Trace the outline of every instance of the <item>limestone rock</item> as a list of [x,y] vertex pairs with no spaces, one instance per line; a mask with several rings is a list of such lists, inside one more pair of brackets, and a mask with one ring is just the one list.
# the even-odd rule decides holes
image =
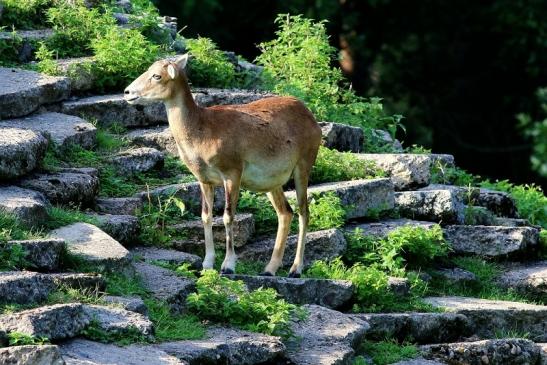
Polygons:
[[295,335],[301,339],[295,343],[288,344],[288,352],[287,356],[295,365],[320,365],[349,364],[354,354],[353,348],[359,344],[364,337],[369,325],[363,320],[355,316],[346,314],[315,305],[305,305],[304,307],[309,313],[308,317],[304,320],[299,320],[293,323],[292,328]]
[[321,128],[325,147],[343,152],[347,151],[356,153],[361,152],[364,138],[364,134],[361,128],[351,126],[337,123],[325,122],[318,123]]
[[2,105],[0,112],[0,119],[10,118],[23,116],[29,114],[37,109],[44,104],[56,102],[67,98],[69,94],[69,80],[63,77],[53,77],[44,75],[36,72],[18,69],[6,68],[0,68],[0,78],[2,81],[2,87],[0,87],[0,105]]
[[525,219],[511,218],[496,217],[494,225],[500,226],[515,227],[531,226],[530,222]]
[[480,255],[490,257],[502,257],[508,255],[515,255],[525,253],[536,248],[539,238],[539,233],[537,229],[530,227],[509,227],[487,226],[473,226],[454,225],[448,226],[444,229],[444,235],[447,241],[450,242],[454,252]]
[[361,230],[363,235],[372,236],[382,238],[388,235],[392,231],[402,227],[408,226],[417,227],[421,227],[425,229],[429,229],[436,225],[435,223],[423,221],[418,221],[407,219],[390,219],[386,220],[383,220],[379,222],[363,223],[349,225],[343,228],[348,233],[352,233],[357,229]]
[[186,297],[195,290],[195,282],[194,280],[179,276],[170,270],[146,263],[142,262],[133,263],[137,272],[142,279],[143,285],[151,294],[155,298],[166,302],[170,305],[172,312],[179,313],[185,310],[186,304]]
[[[307,239],[305,255],[305,266],[317,260],[330,260],[343,254],[347,247],[347,243],[342,232],[336,229],[330,229],[321,231],[311,232],[307,234]],[[256,261],[264,263],[269,262],[276,239],[267,239],[260,241],[250,243],[242,247],[237,254],[239,259],[249,261]],[[282,267],[290,267],[293,263],[296,251],[297,239],[297,235],[288,236]]]
[[497,214],[504,217],[515,218],[517,217],[517,210],[514,199],[508,193],[486,189],[480,189],[480,194],[478,199],[477,204],[484,207]]
[[488,340],[472,342],[464,342],[428,345],[420,347],[424,357],[439,360],[446,361],[457,364],[479,364],[502,365],[520,365],[535,364],[539,362],[540,358],[540,349],[531,340],[512,338],[514,339],[506,339]]
[[[179,250],[189,252],[200,254],[204,253],[204,230],[202,221],[200,220],[185,221],[171,227],[173,229],[184,234],[185,238],[184,240],[173,242],[174,247]],[[255,231],[255,223],[252,214],[246,213],[236,214],[233,221],[234,243],[235,247],[241,247],[245,245],[253,235]],[[220,248],[225,248],[226,232],[222,217],[215,217],[213,220],[213,238],[216,246]]]
[[48,142],[42,135],[29,130],[14,128],[2,127],[0,123],[0,180],[16,178],[26,174],[36,168],[40,163],[45,153]]
[[154,169],[162,168],[164,161],[164,154],[154,148],[142,147],[121,152],[112,158],[112,162],[117,168],[118,171],[124,174],[132,174],[140,172],[145,172]]
[[128,139],[135,145],[140,146],[156,148],[166,152],[172,156],[178,157],[179,155],[177,146],[168,126],[159,126],[159,127],[140,129],[135,129],[128,132],[125,136]]
[[63,114],[51,112],[36,114],[23,118],[7,120],[0,122],[0,127],[11,127],[15,128],[28,129],[41,134],[56,145],[62,148],[66,148],[72,145],[78,145],[84,148],[88,149],[95,146],[97,129],[90,123],[80,118]]
[[96,75],[92,69],[96,63],[93,57],[82,57],[76,58],[60,59],[56,60],[58,70],[63,75],[69,78],[70,81],[71,93],[91,90],[95,87],[97,79]]
[[[392,209],[394,206],[394,200],[393,185],[389,179],[382,178],[378,179],[368,179],[329,183],[316,185],[308,187],[308,195],[321,195],[332,192],[340,198],[342,206],[346,209],[346,218],[349,219],[366,217],[370,214]],[[296,194],[293,190],[284,194],[289,198],[296,198]]]
[[456,223],[464,223],[465,207],[461,198],[459,195],[450,190],[431,190],[427,191],[408,191],[395,193],[395,205],[401,215],[407,218],[429,220],[435,222],[439,222],[443,224]]
[[107,269],[120,270],[130,263],[130,254],[123,246],[107,234],[95,226],[87,223],[75,223],[70,225],[62,227],[51,232],[50,236],[64,239],[67,244],[67,248],[70,253],[81,257],[88,262],[102,266]]
[[131,250],[132,255],[136,258],[141,259],[147,262],[160,261],[166,262],[172,264],[181,265],[188,262],[195,270],[200,270],[202,266],[202,260],[199,256],[183,252],[153,247],[136,247]]
[[443,280],[447,282],[454,283],[465,283],[476,282],[477,278],[475,274],[466,270],[457,267],[453,268],[448,269],[448,268],[436,270],[435,273],[437,275]]
[[43,194],[35,191],[13,186],[9,186],[5,187],[0,187],[0,210],[15,216],[24,224],[29,226],[40,225],[48,219],[47,209],[50,207],[49,203]]
[[547,306],[529,304],[517,302],[489,300],[463,297],[430,297],[423,300],[437,308],[443,308],[447,311],[462,314],[466,316],[472,325],[473,333],[483,338],[494,338],[496,333],[513,331],[516,332],[529,333],[531,339],[537,342],[545,342],[547,339],[547,333],[545,329],[547,326]]
[[157,347],[161,350],[183,361],[187,361],[189,365],[209,364],[248,365],[270,363],[274,363],[275,360],[279,360],[285,351],[285,347],[279,338],[262,334],[229,328],[212,327],[207,332],[207,338],[202,340],[192,340],[160,343]]
[[407,278],[392,277],[388,277],[388,290],[397,296],[402,297],[408,296],[408,295],[410,291],[410,285]]
[[124,244],[135,244],[139,231],[139,221],[137,217],[130,215],[93,214],[88,214],[98,220],[98,227],[117,241]]
[[461,186],[441,184],[430,184],[418,190],[421,191],[448,190],[457,196],[460,200],[466,204],[471,205],[475,205],[479,198],[480,194],[480,189],[476,187],[468,186]]
[[402,153],[403,149],[401,142],[398,140],[393,138],[389,132],[385,130],[375,129],[371,129],[370,134],[366,133],[363,145],[365,146],[365,150],[371,150],[380,148],[391,152],[395,152]]
[[64,359],[67,365],[170,365],[188,365],[188,363],[177,359],[158,349],[153,346],[133,345],[122,347],[111,344],[105,344],[82,339],[76,339],[63,343],[60,347]]
[[94,323],[108,334],[115,334],[122,335],[135,330],[139,332],[144,336],[151,338],[153,334],[153,325],[151,321],[142,314],[120,308],[116,308],[97,305],[83,305],[82,310],[83,308],[84,315],[88,317],[90,323]]
[[433,360],[428,360],[421,357],[418,358],[409,360],[407,360],[399,361],[399,362],[392,364],[395,365],[446,365],[446,363]]
[[95,210],[100,213],[103,213],[117,215],[135,215],[138,210],[142,209],[143,204],[141,199],[129,197],[123,198],[97,198],[95,201]]
[[140,297],[132,296],[103,296],[102,299],[108,304],[118,306],[125,310],[134,312],[139,313],[146,316],[148,314],[148,310],[144,302]]
[[540,298],[547,298],[547,261],[546,261],[516,265],[507,268],[498,279],[497,282],[504,287],[513,289],[522,293],[533,295]]
[[58,346],[53,345],[27,345],[23,346],[15,346],[0,348],[0,363],[6,365],[65,365],[65,363],[61,356]]
[[266,276],[232,275],[226,276],[234,280],[242,280],[250,290],[255,290],[261,287],[266,288],[272,288],[276,290],[282,298],[291,303],[298,304],[315,304],[334,309],[342,306],[348,302],[351,298],[353,293],[353,286],[351,282],[342,280],[334,280],[303,278],[290,278]]
[[60,261],[65,245],[64,240],[54,239],[31,239],[33,240],[14,241],[10,241],[5,245],[8,247],[14,245],[20,245],[23,249],[25,253],[24,257],[25,261],[29,263],[29,267],[37,270],[52,271],[58,269]]
[[92,204],[99,190],[99,179],[94,176],[82,173],[62,172],[42,174],[35,174],[25,178],[19,182],[22,187],[40,192],[46,196],[51,203],[56,204],[71,204],[88,206]]
[[462,337],[468,337],[472,335],[473,326],[464,314],[450,313],[374,313],[372,314],[361,314],[355,315],[366,321],[371,326],[366,335],[367,339],[377,341],[381,341],[387,338],[392,338],[403,341],[411,337],[414,342],[421,344],[445,342],[455,341]]
[[76,336],[84,328],[88,325],[89,320],[83,311],[82,305],[78,303],[60,304],[41,307],[9,314],[0,315],[0,330],[8,333],[13,332],[18,332],[39,337],[46,337],[51,341],[59,340]]

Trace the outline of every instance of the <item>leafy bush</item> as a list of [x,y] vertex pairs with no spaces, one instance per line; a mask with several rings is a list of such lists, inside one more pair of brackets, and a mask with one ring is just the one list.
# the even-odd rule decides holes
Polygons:
[[49,339],[45,337],[37,336],[30,335],[14,331],[7,334],[8,342],[10,346],[36,345],[43,345],[49,343]]
[[315,231],[340,227],[345,223],[346,212],[341,203],[340,198],[331,192],[318,197],[313,197],[309,203],[309,231]]
[[475,176],[460,168],[447,166],[440,160],[435,162],[431,169],[431,184],[451,184],[459,186],[467,186],[474,185],[479,181],[479,177]]
[[346,152],[341,152],[321,146],[315,163],[312,169],[310,179],[313,183],[317,183],[341,181],[360,179],[376,178],[385,176],[385,172],[378,168],[373,161],[360,159],[354,153]]
[[187,39],[186,44],[187,48],[192,56],[188,67],[189,71],[189,77],[193,85],[198,86],[218,87],[223,88],[232,87],[236,79],[236,75],[234,65],[230,63],[223,52],[219,50],[213,41],[207,38],[200,37],[196,39]]
[[314,113],[319,120],[325,120],[355,125],[367,128],[378,128],[389,129],[393,132],[400,120],[400,116],[386,116],[379,98],[367,99],[357,96],[347,84],[340,69],[331,67],[331,63],[335,60],[336,49],[329,44],[324,21],[314,22],[301,16],[279,15],[275,21],[280,27],[276,34],[278,38],[268,42],[261,43],[259,47],[262,53],[257,58],[258,63],[264,66],[264,83],[266,87],[277,93],[285,95],[292,95],[303,100]]
[[526,114],[519,114],[517,117],[520,123],[520,127],[523,131],[525,136],[532,141],[533,149],[530,159],[533,169],[537,171],[542,177],[547,177],[547,97],[547,87],[544,87],[537,90],[536,94],[541,111],[541,115],[537,121],[533,121],[531,116]]
[[45,25],[44,13],[47,7],[51,5],[53,1],[51,0],[2,0],[2,6],[4,7],[2,16],[0,19],[0,27],[3,26],[13,27],[17,29],[26,29],[41,28]]
[[149,202],[138,215],[141,228],[139,236],[139,241],[145,244],[160,246],[169,246],[175,234],[169,229],[168,225],[180,222],[187,213],[184,203],[174,195],[164,198],[159,198],[154,202],[149,197]]
[[[0,66],[7,67],[11,66],[19,61],[19,50],[22,43],[22,39],[15,30],[12,30],[9,38],[0,40]],[[4,28],[0,27],[0,32]]]
[[205,270],[197,281],[197,292],[189,295],[187,299],[188,308],[200,317],[221,323],[227,323],[248,330],[286,337],[291,337],[290,322],[291,316],[299,314],[296,306],[278,298],[277,292],[273,289],[260,288],[253,291],[248,291],[244,283],[221,276],[214,270]]

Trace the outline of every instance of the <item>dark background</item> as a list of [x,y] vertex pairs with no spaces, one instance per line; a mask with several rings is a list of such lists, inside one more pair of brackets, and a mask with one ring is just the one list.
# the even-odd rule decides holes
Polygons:
[[302,14],[318,20],[327,19],[332,44],[343,52],[344,60],[339,64],[359,94],[383,97],[387,112],[402,114],[407,131],[398,136],[408,146],[415,143],[431,148],[434,152],[454,154],[459,166],[484,177],[508,179],[518,183],[536,182],[546,187],[546,181],[531,170],[529,160],[531,146],[518,126],[516,114],[523,112],[536,116],[539,112],[534,92],[540,87],[547,86],[547,1],[485,0],[253,0],[246,1],[196,0],[154,0],[163,15],[177,16],[179,27],[186,27],[181,33],[184,37],[204,36],[213,39],[221,49],[234,51],[252,61],[258,54],[257,44],[275,37],[274,19],[278,13]]

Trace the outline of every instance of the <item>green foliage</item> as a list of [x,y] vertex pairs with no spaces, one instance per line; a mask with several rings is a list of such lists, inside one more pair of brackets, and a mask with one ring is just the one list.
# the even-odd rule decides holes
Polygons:
[[536,94],[540,109],[540,115],[537,121],[533,121],[532,115],[526,114],[519,114],[517,117],[520,123],[520,127],[527,138],[531,140],[533,146],[533,150],[530,159],[533,169],[537,171],[542,177],[547,177],[547,87],[545,87],[537,90]]
[[39,72],[54,76],[60,75],[61,72],[57,63],[54,59],[55,57],[55,52],[49,49],[44,42],[40,42],[39,47],[35,54],[35,58],[39,61],[37,64],[37,68]]
[[37,336],[30,335],[14,331],[7,334],[8,342],[10,346],[36,345],[43,345],[49,343],[49,339],[45,337]]
[[[15,30],[12,30],[9,38],[0,40],[0,66],[8,67],[19,62],[19,50],[22,43],[22,39]],[[0,31],[4,31],[3,27],[0,27]]]
[[227,323],[248,330],[286,337],[292,336],[289,321],[293,315],[297,315],[297,307],[278,297],[277,292],[273,289],[260,288],[253,291],[248,291],[244,283],[221,276],[215,270],[205,270],[197,281],[197,292],[189,295],[187,301],[189,310],[204,318],[221,323]]
[[197,275],[196,270],[192,268],[190,263],[184,263],[180,265],[175,264],[160,260],[155,260],[150,263],[158,266],[174,271],[177,275],[188,278],[193,279],[198,279]]
[[150,299],[146,299],[145,302],[149,312],[149,318],[153,321],[155,328],[155,339],[160,342],[167,341],[190,340],[201,339],[205,337],[205,329],[203,325],[196,316],[187,314],[181,315],[175,315],[171,313],[170,306],[166,303]]
[[255,221],[256,228],[256,232],[258,235],[266,233],[271,233],[277,224],[277,216],[275,211],[268,199],[264,194],[259,194],[245,190],[240,191],[240,197],[238,201],[238,210],[244,212],[252,213]]
[[90,288],[86,289],[69,287],[70,286],[61,286],[54,291],[49,294],[47,301],[48,304],[68,303],[75,302],[93,304],[104,304],[103,295],[99,290],[99,288]]
[[473,175],[460,168],[456,167],[446,166],[442,161],[438,160],[434,164],[431,169],[431,184],[451,184],[459,186],[468,186],[475,185],[478,181],[479,177]]
[[22,240],[30,238],[34,234],[28,229],[23,225],[15,215],[5,212],[0,210],[0,243],[6,242],[10,240]]
[[24,29],[43,28],[44,24],[44,13],[47,7],[51,5],[53,1],[51,0],[2,0],[2,6],[4,7],[2,16],[0,19],[0,26],[7,26],[19,29]]
[[332,192],[330,192],[319,196],[314,196],[309,203],[309,231],[315,231],[340,227],[345,223],[346,212],[342,205],[339,197]]
[[418,154],[430,154],[432,153],[431,149],[423,147],[424,146],[414,144],[410,146],[405,148],[405,152],[407,153]]
[[25,268],[29,266],[27,260],[25,259],[26,253],[23,247],[19,244],[12,244],[8,245],[5,243],[0,243],[0,270],[9,270],[20,269]]
[[378,168],[373,161],[360,159],[354,153],[346,152],[341,152],[321,146],[315,163],[311,173],[310,180],[315,184],[319,183],[351,180],[360,179],[368,179],[381,177],[385,177],[385,172]]
[[102,328],[99,322],[94,318],[79,334],[91,340],[106,343],[114,343],[120,346],[126,346],[135,343],[145,343],[150,341],[138,328],[130,326],[122,331],[108,331]]
[[279,25],[279,29],[276,33],[277,39],[262,43],[258,46],[262,52],[257,58],[258,62],[264,66],[264,82],[266,87],[277,93],[285,95],[292,95],[304,101],[313,112],[319,120],[326,120],[360,126],[367,128],[386,128],[394,130],[399,123],[400,116],[389,117],[385,115],[380,99],[376,98],[367,99],[357,96],[347,84],[340,69],[331,67],[336,55],[336,49],[329,44],[324,21],[314,22],[301,16],[279,15],[274,22]]
[[218,50],[216,44],[210,39],[202,37],[195,39],[186,39],[186,46],[192,56],[188,67],[190,80],[194,86],[202,86],[226,88],[234,85],[236,75],[234,65],[230,63],[222,51]]
[[148,293],[143,287],[140,277],[133,275],[126,275],[119,273],[106,273],[104,274],[106,281],[106,292],[111,295],[124,296],[146,296]]
[[375,365],[383,365],[395,363],[400,361],[412,359],[418,357],[420,352],[415,345],[407,343],[400,344],[394,341],[385,341],[377,342],[365,341],[359,350],[370,357]]
[[138,215],[141,228],[139,236],[139,241],[145,244],[157,246],[163,246],[168,247],[176,235],[181,233],[172,231],[168,226],[179,222],[184,218],[187,213],[184,203],[174,195],[164,198],[158,197],[155,204],[149,195],[149,202]]
[[98,225],[99,223],[97,219],[78,210],[59,206],[53,206],[48,209],[49,220],[45,224],[46,229],[54,229],[71,224],[81,222],[90,223],[88,224]]

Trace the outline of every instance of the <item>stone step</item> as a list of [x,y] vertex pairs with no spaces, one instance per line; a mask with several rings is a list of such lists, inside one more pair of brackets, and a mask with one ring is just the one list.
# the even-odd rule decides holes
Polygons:
[[531,295],[543,301],[547,300],[547,261],[536,262],[519,264],[507,265],[498,279],[498,284],[506,288],[509,288],[521,293]]
[[394,139],[388,131],[379,129],[370,129],[370,135],[366,135],[363,145],[365,150],[375,150],[379,149],[386,150],[396,153],[403,153],[403,147],[400,141],[396,139]]
[[157,261],[169,263],[169,264],[180,265],[187,263],[193,268],[200,271],[202,267],[202,258],[196,255],[184,252],[153,247],[136,247],[131,249],[131,253],[135,259],[144,261],[150,263]]
[[285,346],[278,337],[272,336],[230,328],[213,327],[207,330],[207,338],[202,340],[190,340],[160,343],[154,347],[169,354],[190,365],[211,364],[229,364],[248,365],[277,363],[283,357],[285,350]]
[[87,262],[94,265],[99,265],[101,269],[112,270],[123,270],[127,268],[131,261],[129,252],[117,241],[97,227],[87,223],[76,223],[59,228],[50,232],[50,236],[53,237],[64,239],[67,245],[68,251],[72,254],[80,257]]
[[36,30],[17,30],[16,32],[6,31],[0,31],[0,42],[10,46],[9,48],[4,48],[3,52],[6,52],[5,57],[17,62],[24,63],[33,60],[36,49],[39,42],[42,42],[53,36],[53,29],[40,29]]
[[436,222],[443,224],[457,223],[462,224],[465,220],[465,207],[463,197],[458,193],[452,190],[445,189],[443,190],[410,191],[398,192],[395,193],[395,207],[401,216],[412,219],[424,220]]
[[508,365],[506,364],[518,365],[539,364],[541,359],[541,348],[533,342],[527,339],[512,338],[508,339],[498,339],[468,342],[445,343],[421,346],[420,350],[425,358],[446,362],[452,364],[475,364]]
[[71,93],[73,94],[91,90],[96,87],[97,78],[97,74],[92,71],[96,63],[93,57],[81,57],[79,58],[72,58],[55,60],[59,74],[66,77],[70,80]]
[[25,129],[4,127],[0,126],[0,181],[16,178],[24,175],[30,172],[39,166],[46,152],[48,141],[39,133]]
[[364,235],[370,236],[374,236],[380,238],[387,236],[390,232],[402,227],[409,226],[416,227],[420,227],[425,229],[429,229],[435,226],[436,223],[424,221],[419,221],[403,218],[399,219],[391,219],[383,220],[378,222],[362,223],[351,224],[344,227],[344,232],[351,233],[355,231],[355,229],[360,229]]
[[24,129],[28,129],[41,134],[56,145],[62,149],[67,148],[72,145],[78,145],[84,148],[89,149],[95,145],[97,129],[90,123],[78,117],[59,113],[49,112],[36,114],[27,117],[0,121],[0,127],[4,127]]
[[17,184],[24,188],[33,190],[44,194],[49,201],[54,204],[80,206],[92,206],[99,191],[99,178],[90,174],[77,172],[66,172],[47,173],[36,173],[28,176],[19,181]]
[[63,100],[68,97],[70,90],[69,79],[62,77],[54,77],[48,76],[35,72],[26,70],[0,67],[0,78],[2,82],[0,89],[0,119],[19,117],[29,114],[36,110],[42,105]]
[[532,340],[538,342],[547,342],[547,336],[547,306],[530,304],[517,302],[490,300],[464,297],[431,297],[423,299],[425,302],[437,308],[443,309],[448,312],[462,314],[467,317],[471,324],[473,333],[481,338],[495,338],[498,333],[507,333],[511,332],[528,333]]
[[321,127],[324,144],[323,145],[328,148],[344,152],[353,152],[357,153],[362,151],[364,138],[364,131],[360,128],[338,123],[326,122],[320,122],[319,125]]
[[[185,240],[176,240],[172,242],[173,247],[180,251],[203,255],[204,251],[204,230],[202,220],[198,220],[186,221],[176,225],[170,226],[171,229],[176,231],[185,236]],[[235,247],[243,247],[252,238],[255,231],[255,222],[252,214],[249,213],[235,214],[233,223],[234,243]],[[222,217],[214,217],[213,222],[213,237],[216,247],[225,248],[226,232]]]
[[133,129],[124,135],[124,138],[128,139],[133,144],[137,146],[150,147],[159,149],[174,157],[179,157],[177,145],[168,126],[160,126],[152,128],[143,128]]
[[[122,94],[115,95],[109,95],[88,97],[73,101],[64,102],[61,109],[63,113],[89,118],[93,118],[102,127],[106,127],[115,122],[127,127],[140,127],[150,125],[156,125],[160,123],[167,123],[167,117],[163,103],[154,103],[146,106],[132,105],[128,104],[124,99]],[[271,96],[272,94],[246,90],[202,89],[194,89],[193,96],[199,106],[206,107],[214,105],[242,104],[247,103]]]
[[60,350],[66,365],[133,365],[188,365],[187,362],[179,360],[154,346],[148,345],[141,345],[135,344],[122,347],[111,344],[106,344],[79,338],[65,342],[60,345]]
[[303,304],[315,304],[334,309],[341,307],[348,303],[352,297],[353,293],[353,285],[350,281],[338,280],[315,279],[305,278],[291,278],[267,276],[261,276],[239,275],[227,275],[230,279],[243,281],[250,290],[255,290],[261,287],[266,288],[272,288],[276,290],[282,298],[291,303],[302,305]]
[[176,275],[173,271],[143,262],[134,262],[134,266],[137,273],[142,278],[142,283],[146,290],[156,299],[167,302],[170,306],[171,310],[176,313],[180,313],[184,311],[186,307],[186,297],[195,290],[195,280]]
[[[305,251],[305,260],[304,265],[309,265],[317,260],[330,260],[342,255],[346,251],[347,243],[343,234],[339,229],[330,229],[321,231],[311,232],[307,233],[307,239]],[[238,258],[242,260],[260,262],[266,264],[270,260],[273,249],[275,243],[275,239],[266,239],[247,244],[237,251]],[[282,265],[283,267],[288,268],[292,265],[295,256],[297,243],[297,235],[292,235],[288,237]]]
[[472,254],[493,258],[503,258],[509,256],[532,256],[537,251],[539,239],[539,233],[538,229],[531,227],[479,226],[452,225],[444,228],[443,230],[445,238],[451,245],[455,253]]
[[375,341],[382,341],[388,338],[404,341],[412,337],[412,341],[418,344],[424,344],[456,341],[464,337],[470,337],[473,333],[473,325],[465,315],[456,313],[373,313],[369,314],[357,314],[355,315],[368,323],[370,327],[366,334],[367,339]]
[[360,344],[369,326],[367,322],[353,315],[349,315],[316,305],[306,305],[302,307],[310,313],[305,320],[296,320],[291,327],[297,340],[287,342],[287,358],[296,365],[321,365],[350,364],[354,356],[354,348]]
[[66,365],[62,358],[58,346],[54,345],[24,345],[22,346],[13,346],[0,348],[0,364],[13,365]]
[[445,165],[454,167],[454,159],[453,155],[433,154],[383,153],[379,154],[357,154],[360,159],[372,161],[380,168],[386,172],[393,182],[394,186],[396,190],[407,190],[428,185],[431,179],[431,169],[437,161],[442,161]]
[[143,299],[137,296],[112,296],[106,295],[101,298],[107,305],[112,305],[120,307],[128,311],[139,313],[143,315],[148,316],[148,309]]
[[132,174],[146,172],[155,169],[160,169],[164,164],[164,154],[154,148],[146,147],[140,147],[127,150],[119,153],[112,157],[112,163],[116,168],[117,171],[122,174]]
[[63,240],[55,239],[32,239],[30,240],[21,240],[9,241],[5,244],[5,248],[9,249],[12,246],[19,246],[23,249],[24,255],[24,259],[27,264],[25,268],[28,269],[33,269],[39,271],[53,271],[59,269],[60,260],[65,248],[65,243]]
[[50,274],[42,274],[26,271],[11,271],[9,272],[0,272],[0,302],[21,304],[38,303],[44,301],[52,291],[64,288],[71,288],[91,290],[102,290],[105,286],[105,281],[99,274],[74,274],[70,273]]
[[18,218],[20,222],[28,226],[38,226],[45,222],[48,218],[48,209],[50,205],[48,201],[42,193],[14,186],[6,186],[4,187],[0,187],[0,211],[13,215]]
[[153,337],[154,330],[152,322],[145,315],[124,309],[98,305],[84,305],[82,306],[85,317],[86,315],[92,323],[109,335],[122,335],[130,333],[134,333],[135,330],[147,338],[152,339]]
[[[371,214],[375,214],[393,209],[394,205],[394,198],[393,185],[389,179],[381,178],[377,179],[367,179],[338,182],[313,185],[308,188],[308,196],[316,195],[320,196],[331,192],[340,198],[342,206],[346,209],[346,218],[350,219],[366,217]],[[296,195],[295,191],[289,191],[284,194],[290,199],[296,199]]]
[[132,215],[123,215],[103,214],[87,213],[87,215],[97,220],[97,226],[107,234],[111,236],[115,240],[123,244],[130,245],[134,244],[137,241],[140,227],[138,218]]
[[95,211],[102,213],[117,215],[136,215],[139,210],[142,209],[143,205],[141,198],[123,197],[125,198],[95,198]]

